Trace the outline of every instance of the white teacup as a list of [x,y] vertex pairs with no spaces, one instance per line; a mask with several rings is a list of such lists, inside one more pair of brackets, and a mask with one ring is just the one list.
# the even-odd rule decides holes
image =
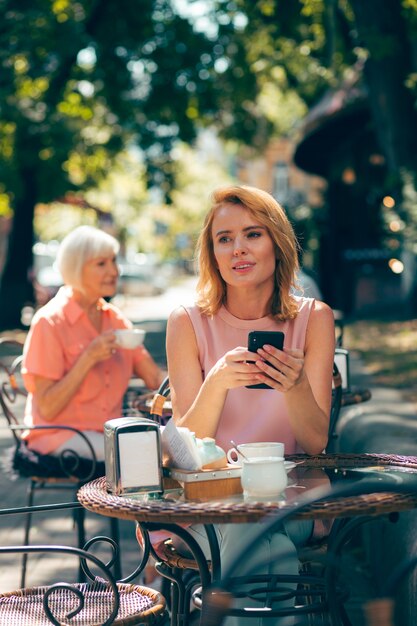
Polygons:
[[143,344],[146,335],[146,331],[142,329],[119,329],[115,330],[116,342],[119,347],[126,349],[134,349]]
[[284,457],[285,445],[281,442],[256,442],[254,443],[238,444],[237,446],[232,448],[227,451],[227,459],[230,464],[242,465],[244,457],[251,459],[253,458],[266,457]]
[[273,497],[282,493],[288,484],[288,479],[284,464],[284,457],[258,457],[247,460],[243,458],[243,464],[241,480],[244,496],[255,497]]

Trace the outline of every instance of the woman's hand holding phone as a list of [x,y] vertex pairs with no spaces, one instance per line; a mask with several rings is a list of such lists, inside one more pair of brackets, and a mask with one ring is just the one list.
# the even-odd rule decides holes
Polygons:
[[[259,358],[258,350],[263,348],[264,345],[268,344],[280,350],[283,350],[284,340],[284,333],[280,331],[251,331],[248,336],[248,349],[252,352],[257,353]],[[259,384],[247,386],[250,389],[270,389],[274,388],[265,383],[259,383]],[[270,366],[271,362],[266,361]]]

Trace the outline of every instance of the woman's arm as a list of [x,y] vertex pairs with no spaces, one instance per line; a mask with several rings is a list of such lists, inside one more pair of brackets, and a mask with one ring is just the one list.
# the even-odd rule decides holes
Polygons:
[[262,361],[258,361],[257,365],[265,374],[263,381],[284,393],[289,413],[289,417],[295,438],[300,446],[309,454],[321,453],[327,444],[332,388],[332,374],[335,348],[334,319],[332,309],[323,303],[317,300],[309,318],[306,336],[305,350],[288,350],[280,351],[274,348],[258,351],[259,355],[275,366],[272,368]]
[[96,337],[81,354],[73,366],[61,379],[57,381],[37,375],[33,376],[35,389],[34,393],[40,410],[45,420],[52,421],[67,405],[77,392],[86,375],[95,364],[109,358],[116,347],[114,333],[110,331]]
[[192,324],[187,313],[182,307],[171,313],[167,327],[167,354],[174,419],[178,425],[187,427],[199,437],[214,437],[216,433],[218,424],[228,390],[235,387],[257,383],[256,374],[260,372],[254,365],[245,362],[254,356],[245,348],[239,347],[227,353],[214,365],[204,380],[199,359],[197,342]]

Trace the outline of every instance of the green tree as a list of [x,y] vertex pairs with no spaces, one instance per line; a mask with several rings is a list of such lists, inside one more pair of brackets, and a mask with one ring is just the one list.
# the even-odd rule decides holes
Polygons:
[[[22,305],[34,299],[28,275],[32,262],[34,204],[53,200],[72,190],[80,191],[96,186],[112,168],[117,154],[128,146],[140,146],[146,159],[148,184],[158,186],[169,199],[174,171],[171,150],[177,138],[192,143],[199,125],[216,122],[229,135],[259,144],[267,137],[268,125],[262,124],[255,106],[257,85],[250,72],[241,73],[242,43],[231,42],[232,28],[226,29],[221,35],[209,36],[195,30],[189,21],[175,13],[170,0],[0,0],[0,195],[8,200],[15,216],[0,288],[0,328],[18,327]],[[232,79],[235,72],[239,72],[239,87],[234,89]]]

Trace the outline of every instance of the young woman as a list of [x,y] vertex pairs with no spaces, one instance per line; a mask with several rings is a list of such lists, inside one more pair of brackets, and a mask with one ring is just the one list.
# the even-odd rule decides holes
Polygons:
[[[323,302],[292,295],[298,264],[297,246],[294,232],[284,211],[271,195],[259,189],[241,186],[216,190],[198,242],[199,279],[196,306],[179,308],[171,314],[167,329],[167,356],[174,418],[178,425],[186,426],[199,437],[212,437],[226,450],[232,439],[239,443],[266,441],[284,441],[286,454],[302,451],[309,454],[321,453],[326,445],[330,410],[334,353],[334,321],[331,309]],[[272,568],[277,572],[297,573],[298,563],[294,544],[306,540],[311,532],[311,524],[294,524],[268,539],[260,549],[266,563],[270,552],[278,547],[293,556]],[[251,525],[226,525],[217,527],[223,563],[227,563],[236,549],[242,549]],[[284,350],[265,345],[259,349],[254,362],[254,354],[247,349],[248,333],[253,330],[279,330],[285,333]],[[272,389],[248,389],[247,385],[266,383]]]
[[[164,375],[145,348],[141,346],[134,350],[120,349],[116,343],[115,330],[133,327],[120,310],[105,300],[116,293],[118,274],[116,258],[119,248],[117,240],[101,230],[88,226],[80,226],[62,240],[58,253],[57,263],[65,285],[50,301],[35,314],[25,343],[22,372],[28,393],[26,408],[26,422],[31,425],[67,425],[86,432],[99,461],[104,459],[103,426],[106,420],[121,416],[123,394],[133,373],[142,378],[149,389],[158,387]],[[64,430],[31,430],[27,435],[29,447],[43,454],[57,454],[70,447],[83,456],[91,457],[81,437]]]

